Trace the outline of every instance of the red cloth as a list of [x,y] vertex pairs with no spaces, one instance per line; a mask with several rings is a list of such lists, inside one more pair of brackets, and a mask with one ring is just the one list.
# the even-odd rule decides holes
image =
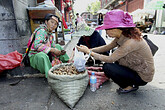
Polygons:
[[62,17],[62,21],[65,29],[69,28],[68,27],[63,16]]
[[3,71],[8,69],[12,69],[18,66],[20,66],[20,64],[22,60],[22,54],[21,54],[16,51],[9,53],[5,55],[1,55],[0,53],[0,72],[4,72]]
[[68,11],[71,11],[72,9],[71,5],[69,8],[68,6]]
[[54,5],[55,5],[55,1],[53,0],[51,0]]
[[84,39],[83,40],[88,48],[92,48],[90,46],[90,36],[86,36],[82,38]]

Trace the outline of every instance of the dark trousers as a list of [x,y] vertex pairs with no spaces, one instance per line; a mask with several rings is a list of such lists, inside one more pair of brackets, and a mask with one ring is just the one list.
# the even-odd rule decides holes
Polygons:
[[116,63],[104,63],[103,68],[105,75],[109,78],[110,78],[117,84],[122,88],[126,88],[126,87],[135,85],[136,86],[142,86],[147,84],[147,82],[144,82],[137,73],[129,68],[128,68],[124,66],[122,66]]

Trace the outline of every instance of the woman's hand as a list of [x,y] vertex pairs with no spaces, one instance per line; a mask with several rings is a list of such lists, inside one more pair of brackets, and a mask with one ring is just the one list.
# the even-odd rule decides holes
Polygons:
[[61,55],[63,55],[67,52],[65,50],[61,50]]
[[76,46],[79,51],[89,54],[90,50],[87,46],[81,45],[80,46]]
[[60,56],[61,55],[61,51],[59,51],[59,50],[55,48],[51,48],[50,52],[54,53],[55,55]]

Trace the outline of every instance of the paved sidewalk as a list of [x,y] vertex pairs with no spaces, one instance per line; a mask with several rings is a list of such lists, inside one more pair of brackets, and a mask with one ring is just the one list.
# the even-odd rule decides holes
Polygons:
[[[140,88],[138,91],[127,94],[122,94],[120,95],[116,93],[116,89],[119,87],[111,81],[109,81],[103,84],[101,89],[99,89],[94,93],[91,92],[88,86],[83,96],[76,105],[74,109],[75,110],[164,110],[165,108],[165,71],[164,67],[165,57],[165,44],[164,46],[165,36],[163,35],[158,35],[148,34],[150,39],[152,39],[153,42],[159,46],[159,49],[155,56],[154,55],[155,67],[156,69],[153,81],[149,83],[145,86]],[[18,79],[12,79],[0,78],[0,94],[1,92],[0,101],[0,110],[70,110],[57,96],[51,89],[47,82],[48,81],[44,78],[39,78],[35,77],[37,78],[24,78],[18,85],[14,86],[10,86],[9,84]],[[71,55],[72,50],[78,40],[78,38],[73,38],[68,44],[66,48],[68,54]],[[113,40],[108,38],[104,37],[103,37],[106,41],[107,43]]]

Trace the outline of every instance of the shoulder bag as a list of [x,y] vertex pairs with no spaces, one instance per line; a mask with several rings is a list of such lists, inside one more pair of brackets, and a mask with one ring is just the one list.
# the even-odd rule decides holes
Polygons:
[[144,35],[143,37],[149,46],[151,50],[153,57],[158,50],[159,49],[158,46],[157,46],[149,39],[147,35]]

